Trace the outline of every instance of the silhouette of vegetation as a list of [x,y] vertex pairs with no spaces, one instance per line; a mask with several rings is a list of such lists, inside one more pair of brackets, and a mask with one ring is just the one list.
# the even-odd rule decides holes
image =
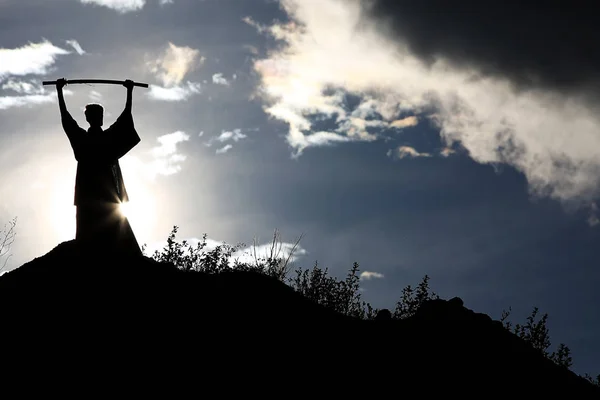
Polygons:
[[303,270],[299,268],[295,270],[295,276],[288,280],[288,284],[298,292],[317,303],[340,313],[353,317],[364,319],[374,319],[378,311],[368,303],[361,300],[361,294],[359,290],[360,283],[359,268],[359,264],[355,262],[344,280],[339,280],[336,278],[328,275],[328,268],[321,269],[316,262],[314,266],[311,270]]
[[17,217],[7,223],[0,231],[0,273],[4,270],[11,256],[10,251],[12,245],[16,237],[16,229]]
[[415,289],[410,285],[408,285],[402,289],[401,298],[397,303],[393,314],[393,318],[402,319],[413,316],[425,301],[439,299],[439,296],[435,293],[430,291],[429,282],[430,278],[426,274],[423,279]]
[[[278,231],[275,231],[268,253],[262,256],[258,254],[256,241],[253,245],[251,254],[254,263],[242,262],[237,258],[232,260],[233,255],[245,247],[244,243],[232,246],[224,242],[212,249],[207,249],[206,233],[195,245],[185,240],[178,242],[176,237],[179,227],[175,225],[167,239],[165,247],[161,250],[156,250],[152,256],[155,261],[170,263],[185,271],[194,271],[214,274],[228,272],[235,270],[240,271],[255,271],[285,282],[290,268],[290,263],[302,237],[297,240],[286,256],[283,251],[283,242]],[[142,252],[146,254],[146,244],[142,248]]]
[[582,376],[591,383],[599,387],[600,387],[600,374],[595,377],[597,378],[594,378],[590,375],[586,373]]
[[524,340],[528,342],[537,350],[560,366],[568,368],[572,366],[571,350],[564,343],[560,343],[556,351],[548,352],[551,345],[549,330],[547,326],[548,314],[539,315],[539,309],[535,306],[531,313],[527,318],[525,324],[518,324],[514,325],[508,319],[512,309],[502,311],[501,321],[507,330],[511,331]]
[[[392,314],[386,309],[381,310],[374,308],[361,298],[359,264],[355,262],[343,280],[330,275],[327,268],[321,268],[317,262],[312,269],[297,268],[291,272],[290,263],[301,238],[297,240],[289,254],[283,254],[281,237],[276,230],[266,256],[258,257],[256,241],[253,247],[253,262],[249,263],[232,258],[235,253],[244,247],[244,243],[233,246],[223,243],[212,249],[207,249],[206,233],[195,246],[185,240],[178,242],[176,236],[179,227],[174,226],[163,249],[155,251],[152,257],[156,261],[173,263],[178,269],[215,274],[236,271],[252,271],[267,275],[287,284],[302,295],[318,304],[345,315],[362,319],[375,319],[380,311],[388,312],[393,319],[404,319],[414,316],[422,305],[427,301],[440,299],[439,295],[432,291],[429,284],[430,278],[427,274],[416,287],[408,285],[404,288]],[[568,369],[572,367],[573,362],[570,348],[563,343],[559,344],[555,351],[550,352],[551,342],[547,325],[548,313],[541,315],[538,308],[534,307],[524,324],[513,324],[509,319],[512,309],[503,310],[500,320],[505,329],[513,333],[558,365]],[[600,374],[595,378],[585,373],[584,378],[595,385],[600,386]],[[141,248],[145,255],[146,246]]]

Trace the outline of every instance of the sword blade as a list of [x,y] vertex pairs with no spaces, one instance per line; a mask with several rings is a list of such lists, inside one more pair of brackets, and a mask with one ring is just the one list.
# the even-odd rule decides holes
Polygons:
[[[67,84],[112,84],[123,85],[125,81],[115,80],[91,79],[77,79],[73,80],[67,80]],[[139,87],[148,88],[149,85],[147,83],[135,82],[132,84]],[[56,81],[43,81],[42,84],[45,85],[56,85]]]

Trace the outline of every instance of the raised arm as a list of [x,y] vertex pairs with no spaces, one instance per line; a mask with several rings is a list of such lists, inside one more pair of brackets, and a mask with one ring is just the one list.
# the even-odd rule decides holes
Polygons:
[[66,104],[64,98],[63,92],[63,88],[66,84],[66,80],[63,78],[56,80],[56,86],[58,97],[59,107],[61,115],[61,117],[70,116],[66,107]]
[[68,82],[63,78],[56,80],[56,84],[58,99],[59,107],[61,115],[61,119],[63,127],[68,135],[70,132],[68,131],[74,128],[72,127],[78,127],[77,123],[72,117],[68,111],[66,105],[64,98],[63,92],[63,88]]
[[61,115],[61,120],[63,128],[69,140],[73,150],[75,158],[79,161],[83,155],[84,157],[85,147],[83,135],[85,132],[77,123],[67,110],[62,88],[68,83],[64,78],[63,78],[56,81],[56,85],[58,97],[59,107]]
[[116,160],[122,157],[140,142],[141,140],[135,129],[132,113],[132,95],[134,84],[133,80],[126,80],[123,84],[127,89],[127,98],[125,108],[121,114],[117,119],[105,132],[103,136],[106,140],[108,152],[111,158]]
[[131,80],[125,80],[124,84],[123,84],[127,89],[127,96],[126,103],[124,111],[124,113],[131,113],[132,111],[132,95],[134,84],[135,83]]

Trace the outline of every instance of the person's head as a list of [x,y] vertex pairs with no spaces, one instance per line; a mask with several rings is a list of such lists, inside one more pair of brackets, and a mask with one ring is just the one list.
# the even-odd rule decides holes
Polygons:
[[87,122],[89,123],[91,127],[101,127],[103,124],[103,109],[102,105],[95,103],[86,105],[85,110],[85,114]]

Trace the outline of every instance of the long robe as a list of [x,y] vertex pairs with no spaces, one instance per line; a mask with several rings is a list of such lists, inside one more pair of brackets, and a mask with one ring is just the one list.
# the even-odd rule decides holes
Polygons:
[[113,125],[104,131],[100,128],[84,130],[68,113],[62,117],[63,127],[73,149],[75,158],[78,162],[75,186],[74,203],[77,207],[77,227],[76,240],[88,245],[110,251],[114,250],[128,253],[141,254],[139,246],[127,219],[119,210],[119,204],[129,200],[118,160],[138,144],[141,140],[135,128],[131,112],[125,110]]

